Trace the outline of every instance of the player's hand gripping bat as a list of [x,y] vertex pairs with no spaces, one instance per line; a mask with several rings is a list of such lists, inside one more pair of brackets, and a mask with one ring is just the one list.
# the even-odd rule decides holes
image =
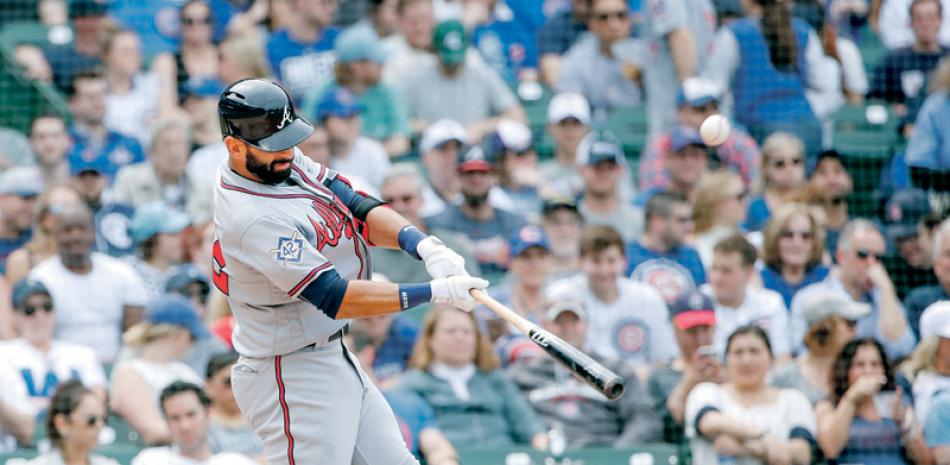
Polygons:
[[591,357],[554,335],[526,319],[497,301],[481,290],[473,289],[469,291],[474,298],[529,337],[536,344],[555,359],[562,363],[577,376],[611,400],[615,400],[623,394],[625,387],[625,380],[595,361]]

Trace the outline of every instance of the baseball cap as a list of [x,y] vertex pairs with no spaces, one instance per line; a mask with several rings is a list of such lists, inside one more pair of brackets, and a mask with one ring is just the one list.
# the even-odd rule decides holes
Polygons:
[[23,278],[14,285],[12,292],[12,303],[14,308],[20,308],[24,306],[28,298],[34,294],[41,293],[51,296],[51,295],[47,287],[41,281],[30,278]]
[[566,312],[574,313],[579,319],[586,320],[587,318],[587,312],[582,302],[575,299],[559,299],[549,304],[544,317],[549,321],[554,321],[557,317]]
[[526,225],[519,229],[511,238],[509,242],[509,255],[512,257],[520,256],[524,251],[532,247],[540,247],[549,252],[550,248],[548,239],[543,229],[533,225]]
[[334,46],[338,61],[342,63],[365,60],[379,63],[383,63],[386,57],[386,53],[379,38],[373,30],[369,27],[353,27],[345,30],[337,37]]
[[192,283],[200,283],[206,288],[210,290],[210,284],[207,276],[203,273],[193,264],[185,264],[175,267],[170,273],[165,284],[165,292],[183,293]]
[[347,118],[356,115],[364,110],[364,106],[357,102],[357,98],[352,92],[345,88],[341,87],[334,87],[324,93],[317,105],[316,111],[318,119],[324,119],[331,116]]
[[200,319],[194,306],[190,300],[178,294],[164,294],[148,304],[146,310],[147,314],[146,321],[153,324],[169,324],[183,327],[187,329],[195,339],[204,339],[210,334]]
[[223,83],[219,80],[214,78],[195,76],[188,79],[182,87],[183,97],[195,96],[201,98],[218,98],[223,91],[224,87]]
[[937,336],[950,339],[950,301],[938,301],[927,307],[921,315],[919,322],[920,338],[925,339],[932,336]]
[[564,209],[569,210],[579,215],[579,209],[576,200],[568,196],[557,196],[544,200],[542,207],[542,215],[546,216],[560,209]]
[[711,102],[717,102],[722,94],[722,88],[712,80],[698,77],[693,77],[685,80],[680,88],[677,98],[677,102],[678,106],[688,105],[692,107],[701,107]]
[[71,157],[69,162],[70,166],[70,172],[71,176],[78,176],[86,173],[101,175],[103,174],[102,168],[97,160],[86,160],[81,157]]
[[448,119],[442,119],[429,126],[424,132],[420,142],[419,148],[421,153],[425,153],[439,147],[448,142],[455,141],[463,145],[468,143],[468,136],[466,130],[461,124],[454,120]]
[[108,13],[108,4],[106,0],[70,0],[68,6],[70,18],[95,17],[104,16]]
[[918,223],[922,220],[924,216],[931,212],[928,196],[922,189],[905,189],[894,193],[886,204],[884,217],[887,236],[892,242],[903,238],[916,235]]
[[43,181],[38,172],[32,173],[28,173],[18,169],[11,169],[0,175],[0,194],[11,195],[21,197],[33,197],[37,196],[43,192]]
[[450,20],[439,23],[435,28],[433,41],[436,52],[439,57],[441,62],[445,64],[458,64],[463,62],[465,57],[468,41],[463,24],[457,20]]
[[796,298],[801,300],[801,313],[803,318],[809,325],[833,316],[837,316],[852,321],[857,321],[871,313],[871,307],[867,304],[855,301],[840,291],[816,288],[799,293]]
[[670,313],[671,319],[677,328],[685,330],[697,326],[703,325],[714,326],[716,322],[714,304],[710,297],[696,290],[691,290],[677,297],[670,307]]
[[129,230],[130,236],[137,245],[160,233],[174,234],[180,232],[190,225],[190,218],[185,214],[173,209],[161,202],[153,202],[137,208],[130,221]]
[[472,145],[462,150],[457,167],[459,172],[470,172],[477,171],[490,172],[494,170],[494,165],[491,160],[487,157],[484,151],[480,145]]
[[491,139],[492,153],[499,154],[509,151],[520,153],[529,150],[533,145],[532,134],[530,129],[524,124],[520,122],[508,119],[502,119],[497,125]]
[[547,122],[555,124],[569,118],[574,118],[586,125],[590,124],[591,115],[588,101],[584,96],[578,93],[572,93],[571,92],[558,94],[552,97],[548,105]]
[[617,164],[623,164],[625,160],[622,148],[610,132],[595,132],[588,136],[590,141],[586,146],[586,165],[593,166],[608,161],[612,161]]
[[684,125],[676,126],[671,133],[670,151],[674,152],[678,152],[691,145],[700,146],[698,147],[706,148],[706,146],[697,130],[693,128]]

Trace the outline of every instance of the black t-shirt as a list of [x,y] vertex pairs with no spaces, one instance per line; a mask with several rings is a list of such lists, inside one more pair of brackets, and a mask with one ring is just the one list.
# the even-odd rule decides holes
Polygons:
[[948,49],[943,47],[940,52],[926,53],[916,52],[910,46],[892,51],[885,56],[880,64],[875,67],[872,73],[869,98],[880,98],[893,103],[902,103],[926,95],[927,74],[936,67],[940,59],[947,53]]

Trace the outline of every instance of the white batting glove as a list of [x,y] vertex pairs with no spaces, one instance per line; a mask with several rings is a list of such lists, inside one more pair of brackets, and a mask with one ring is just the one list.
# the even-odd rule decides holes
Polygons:
[[451,277],[434,279],[430,283],[432,293],[431,302],[436,303],[450,304],[465,311],[471,311],[479,304],[468,291],[471,289],[478,289],[483,290],[487,288],[489,283],[485,280],[480,278],[468,276],[453,276]]
[[430,235],[418,243],[416,250],[419,255],[423,260],[429,274],[434,278],[444,278],[450,276],[467,276],[469,275],[465,268],[465,259],[449,248],[438,238]]

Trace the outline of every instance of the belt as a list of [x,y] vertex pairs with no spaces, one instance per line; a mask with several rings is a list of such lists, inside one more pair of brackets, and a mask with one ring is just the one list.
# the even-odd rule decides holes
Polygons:
[[[348,325],[342,328],[330,336],[324,344],[321,344],[321,346],[328,344],[343,337],[343,335],[347,333]],[[295,352],[305,351],[311,349],[315,349],[317,346],[317,342],[314,342],[299,349]]]

